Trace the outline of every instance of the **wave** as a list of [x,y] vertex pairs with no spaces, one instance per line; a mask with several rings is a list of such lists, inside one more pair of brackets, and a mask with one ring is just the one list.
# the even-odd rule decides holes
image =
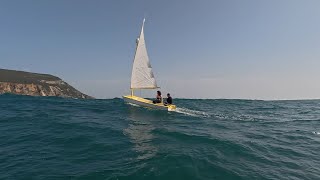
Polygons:
[[207,113],[202,111],[193,110],[186,108],[178,108],[180,107],[176,108],[175,112],[191,116],[196,117],[209,117],[211,116]]
[[132,106],[139,107],[141,106],[133,103],[126,103]]
[[[148,179],[213,179],[320,179],[319,148],[320,127],[320,101],[256,101],[234,100],[204,100],[174,99],[178,109],[174,112],[132,107],[119,98],[86,100],[51,97],[37,97],[13,95],[0,95],[0,116],[1,148],[0,163],[1,168],[0,179],[44,179],[70,177],[77,179],[137,179],[142,177]],[[51,176],[53,171],[57,176]],[[307,171],[296,171],[302,169]],[[282,167],[280,172],[278,167]]]

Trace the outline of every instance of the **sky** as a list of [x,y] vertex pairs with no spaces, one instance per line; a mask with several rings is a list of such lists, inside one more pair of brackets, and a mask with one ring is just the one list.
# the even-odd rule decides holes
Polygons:
[[[266,1],[254,0],[133,0],[33,0],[0,0],[0,68],[28,71],[56,75],[84,93],[99,98],[109,98],[120,97],[129,93],[131,70],[135,47],[135,40],[139,34],[143,18],[146,17],[145,36],[148,53],[158,85],[164,93],[169,92],[175,97],[183,98],[234,99],[260,99],[267,100],[290,99],[320,99],[320,0],[270,0]],[[137,92],[143,96],[153,96],[154,90]]]

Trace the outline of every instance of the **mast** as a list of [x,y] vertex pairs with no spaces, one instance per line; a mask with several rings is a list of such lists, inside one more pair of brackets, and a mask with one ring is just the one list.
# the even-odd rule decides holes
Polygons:
[[[139,40],[141,39],[137,38],[136,40],[136,44],[135,53],[133,61],[134,61],[136,54],[138,46]],[[144,17],[142,27],[140,32],[140,36],[143,31],[145,20],[145,19]],[[131,92],[131,96],[135,95],[134,94],[134,89],[130,87]],[[133,69],[132,70],[133,72]]]

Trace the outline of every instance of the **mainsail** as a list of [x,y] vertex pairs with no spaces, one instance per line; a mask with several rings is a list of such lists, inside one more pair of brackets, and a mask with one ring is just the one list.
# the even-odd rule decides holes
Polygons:
[[141,31],[139,39],[137,41],[137,45],[133,64],[131,80],[131,89],[153,89],[158,88],[156,82],[148,56],[144,38],[144,24],[145,20],[144,18]]

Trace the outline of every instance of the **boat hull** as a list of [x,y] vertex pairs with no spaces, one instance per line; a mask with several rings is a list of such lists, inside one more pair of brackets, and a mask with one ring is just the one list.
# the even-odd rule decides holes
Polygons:
[[123,96],[123,98],[125,102],[130,103],[141,106],[145,107],[149,107],[150,108],[162,110],[173,111],[177,108],[176,107],[175,105],[168,105],[166,106],[162,103],[158,103],[154,104],[151,100],[146,99],[136,96],[126,95],[128,96]]

